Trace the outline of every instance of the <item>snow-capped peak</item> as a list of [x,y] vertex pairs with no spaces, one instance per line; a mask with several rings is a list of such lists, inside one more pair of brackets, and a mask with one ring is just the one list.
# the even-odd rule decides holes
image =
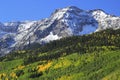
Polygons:
[[66,12],[67,12],[68,8],[64,8],[66,9],[58,9],[52,14],[51,18],[59,20],[59,19],[63,17]]
[[[15,49],[23,48],[27,45],[29,44],[36,43],[48,42],[59,39],[61,38],[70,36],[75,35],[83,35],[92,33],[97,31],[102,30],[109,28],[117,29],[120,28],[120,17],[113,16],[106,13],[102,10],[101,9],[89,10],[83,10],[78,8],[74,6],[70,6],[64,8],[58,9],[48,18],[37,21],[27,21],[17,22],[13,22],[3,23],[5,24],[0,23],[0,46],[2,46],[0,49],[0,54],[6,52],[6,50],[11,51],[11,50],[17,48]],[[8,46],[4,46],[5,43]]]
[[56,9],[54,13],[53,12],[51,18],[59,20],[59,19],[63,18],[65,14],[68,14],[74,12],[82,12],[83,10],[78,8],[74,6],[69,6],[69,7],[58,9]]
[[100,9],[98,9],[90,11],[92,16],[97,20],[102,20],[109,16],[109,15],[104,12],[104,11]]

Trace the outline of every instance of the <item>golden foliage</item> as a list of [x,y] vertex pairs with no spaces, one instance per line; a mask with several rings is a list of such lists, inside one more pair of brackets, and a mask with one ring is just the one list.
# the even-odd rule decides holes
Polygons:
[[9,80],[6,76],[5,80]]
[[47,64],[43,65],[39,65],[37,66],[38,72],[44,71],[50,67],[52,63],[52,62],[49,61]]
[[23,70],[21,69],[25,68],[25,66],[19,65],[18,67],[13,70]]
[[74,80],[69,76],[61,76],[61,77],[56,80]]
[[103,78],[102,80],[109,80],[107,78]]
[[54,69],[56,69],[62,67],[66,68],[67,67],[71,65],[72,64],[71,61],[63,58],[60,58],[60,61],[54,65]]
[[23,50],[24,51],[17,51],[18,54],[23,54],[27,52]]
[[10,76],[13,78],[18,78],[15,72],[11,72],[13,73],[10,73]]
[[1,74],[0,75],[0,80],[2,77],[6,77],[6,75],[7,74],[3,73]]

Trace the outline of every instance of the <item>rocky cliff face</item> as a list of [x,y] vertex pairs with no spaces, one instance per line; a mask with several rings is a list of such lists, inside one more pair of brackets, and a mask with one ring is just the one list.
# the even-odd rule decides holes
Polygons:
[[64,8],[55,10],[50,17],[39,21],[30,21],[20,22],[16,22],[0,23],[0,54],[3,55],[6,53],[8,53],[14,49],[19,49],[26,45],[33,43],[40,43],[40,44],[55,40],[65,37],[76,35],[80,35],[89,34],[97,31],[102,30],[109,28],[117,29],[120,28],[120,17],[113,16],[106,13],[102,10],[99,9],[86,11],[78,8],[74,6]]

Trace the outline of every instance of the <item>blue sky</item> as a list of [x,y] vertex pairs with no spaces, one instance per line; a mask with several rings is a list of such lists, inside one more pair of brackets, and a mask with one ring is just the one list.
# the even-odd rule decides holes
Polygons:
[[92,9],[102,9],[107,12],[107,13],[117,15],[115,16],[120,16],[120,0],[0,0],[0,22],[5,22],[16,21],[33,20],[40,20],[40,19],[49,17],[50,15],[55,9],[60,8],[61,8],[69,6],[76,6],[80,8],[81,9],[87,10]]

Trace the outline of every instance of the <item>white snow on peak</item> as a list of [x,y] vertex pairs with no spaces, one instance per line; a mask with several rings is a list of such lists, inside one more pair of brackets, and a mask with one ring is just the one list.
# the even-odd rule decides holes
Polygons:
[[24,31],[30,28],[34,23],[34,21],[30,22],[26,22],[22,24],[20,24],[20,27],[19,25],[18,30],[19,32]]
[[97,10],[92,12],[92,16],[97,20],[104,20],[104,17],[105,19],[108,15],[102,11],[101,10]]
[[80,33],[79,31],[79,35],[89,34],[95,32],[96,31],[96,27],[91,25],[85,25],[84,27],[83,25],[83,29]]
[[50,32],[50,34],[44,38],[41,39],[41,41],[48,42],[59,39],[61,38],[57,35],[54,35],[53,32]]
[[54,15],[50,16],[53,18],[51,19],[57,19],[58,20],[62,18],[62,16],[63,18],[65,13],[67,17],[69,14],[67,14],[67,11],[70,11],[75,10],[75,7],[65,7],[67,8],[58,9],[56,10]]
[[63,17],[67,10],[68,9],[63,9],[59,11],[51,17],[53,18],[51,19],[55,19],[53,20],[57,19],[58,20]]

